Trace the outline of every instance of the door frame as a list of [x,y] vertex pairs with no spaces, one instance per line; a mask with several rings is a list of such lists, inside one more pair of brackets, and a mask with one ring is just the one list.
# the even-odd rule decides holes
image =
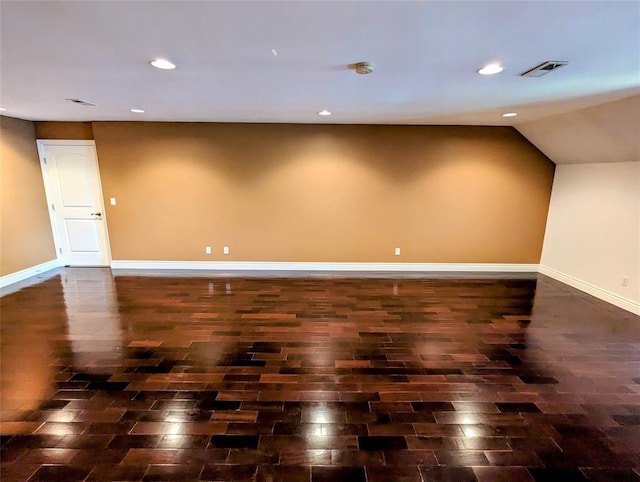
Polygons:
[[84,146],[91,147],[94,151],[98,180],[98,185],[100,204],[99,208],[103,214],[103,218],[104,228],[106,232],[106,247],[109,268],[112,261],[108,226],[103,194],[102,189],[102,184],[96,147],[94,140],[76,140],[42,139],[36,139],[37,148],[47,204],[47,208],[49,216],[57,260],[60,265],[64,267],[64,262],[62,254],[62,248],[61,237],[57,227],[56,216],[53,209],[53,199],[48,170],[45,160],[45,150],[46,146]]

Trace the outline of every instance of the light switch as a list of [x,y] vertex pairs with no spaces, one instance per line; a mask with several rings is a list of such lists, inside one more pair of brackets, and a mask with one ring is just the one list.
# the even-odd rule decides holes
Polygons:
[[110,205],[115,206],[116,204],[116,199],[115,197],[111,197],[110,200]]

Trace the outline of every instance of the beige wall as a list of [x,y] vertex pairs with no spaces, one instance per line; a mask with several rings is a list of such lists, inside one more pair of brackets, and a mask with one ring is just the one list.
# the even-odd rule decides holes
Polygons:
[[[92,124],[98,152],[113,260],[216,260],[269,261],[539,263],[554,168],[552,163],[512,128],[436,126],[382,126],[97,122]],[[230,246],[232,255],[222,256],[222,246]],[[213,255],[204,255],[205,245],[213,246]],[[393,256],[394,247],[402,248],[401,257]],[[117,206],[109,206],[109,197],[117,198]]]
[[36,143],[33,123],[7,117],[0,117],[0,277],[52,260],[56,258]]
[[558,165],[554,181],[541,265],[552,270],[549,274],[577,287],[640,315],[640,162],[635,162]]

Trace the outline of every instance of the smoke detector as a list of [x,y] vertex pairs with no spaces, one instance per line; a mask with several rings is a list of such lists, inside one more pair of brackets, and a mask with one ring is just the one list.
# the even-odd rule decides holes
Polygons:
[[372,73],[374,70],[374,66],[372,63],[368,62],[359,62],[354,64],[353,63],[353,68],[357,74],[365,75],[368,74]]
[[520,74],[521,77],[540,77],[545,75],[555,70],[568,64],[568,61],[546,61]]

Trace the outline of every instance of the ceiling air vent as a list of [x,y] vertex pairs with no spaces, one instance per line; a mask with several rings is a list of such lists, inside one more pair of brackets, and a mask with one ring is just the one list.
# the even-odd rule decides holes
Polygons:
[[97,105],[80,99],[70,98],[66,99],[65,100],[84,106],[95,106]]
[[546,61],[528,70],[521,74],[520,73],[521,77],[540,77],[545,75],[555,70],[568,64],[568,61]]

